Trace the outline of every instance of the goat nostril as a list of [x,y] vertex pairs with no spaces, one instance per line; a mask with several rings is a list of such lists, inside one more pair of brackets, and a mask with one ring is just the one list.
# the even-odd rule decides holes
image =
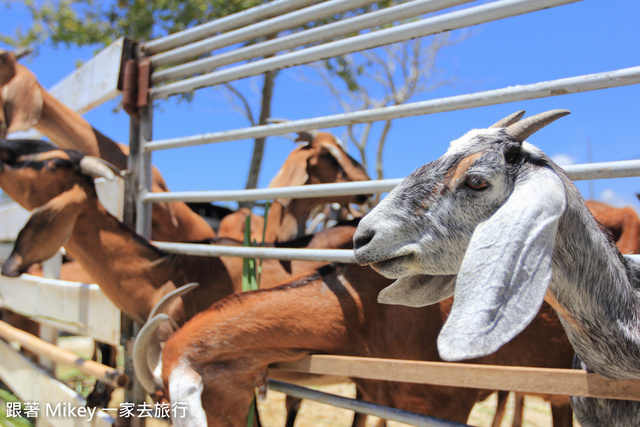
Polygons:
[[373,230],[365,230],[363,231],[358,233],[358,231],[354,236],[354,248],[357,249],[361,248],[365,246],[369,243],[370,243],[373,238],[375,235],[375,231]]

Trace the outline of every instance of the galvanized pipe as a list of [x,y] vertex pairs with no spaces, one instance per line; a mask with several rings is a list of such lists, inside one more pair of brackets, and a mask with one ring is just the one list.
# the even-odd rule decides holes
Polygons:
[[629,160],[627,161],[622,161],[606,162],[583,164],[563,166],[563,168],[567,173],[571,179],[575,181],[597,179],[620,178],[640,176],[640,160]]
[[155,72],[152,76],[152,82],[156,84],[185,77],[191,75],[209,72],[217,68],[243,61],[267,56],[286,50],[343,36],[367,29],[422,15],[473,1],[474,0],[415,0],[365,14],[331,23],[297,33],[279,37],[275,39],[217,54],[216,55]]
[[152,141],[144,146],[148,150],[158,150],[207,144],[221,142],[279,135],[313,129],[319,129],[429,114],[541,98],[635,84],[640,83],[640,66],[624,69],[517,86],[424,101],[395,106],[385,107],[275,124],[175,138]]
[[152,66],[156,67],[185,61],[220,48],[226,47],[263,36],[273,34],[326,17],[369,5],[378,0],[329,0],[319,4],[272,18],[267,20],[207,39],[151,57]]
[[241,12],[224,17],[154,40],[144,43],[141,48],[146,55],[152,55],[194,42],[211,36],[215,34],[220,33],[244,26],[252,23],[316,3],[319,0],[274,0],[274,1],[257,6]]
[[277,380],[269,379],[268,382],[270,389],[284,393],[291,396],[310,400],[337,407],[379,417],[383,419],[409,424],[414,426],[427,427],[469,427],[468,425],[419,414],[416,413],[366,402],[326,393],[298,386]]
[[[217,257],[224,256],[230,256],[246,258],[292,260],[317,261],[341,263],[347,264],[356,262],[352,250],[342,249],[306,249],[284,248],[246,247],[216,245],[161,242],[154,241],[153,244],[159,248],[167,252],[187,255]],[[624,255],[627,259],[640,264],[640,255]]]
[[352,250],[334,249],[304,249],[260,247],[227,246],[221,245],[197,244],[179,243],[153,241],[152,243],[159,248],[168,252],[184,254],[185,255],[219,257],[220,256],[230,256],[246,258],[293,260],[300,260],[345,263],[355,263],[355,259]]
[[[225,201],[252,201],[279,198],[305,198],[326,197],[359,194],[386,193],[390,191],[401,182],[402,178],[391,179],[340,183],[308,185],[291,187],[269,188],[242,190],[216,191],[192,191],[161,193],[148,193],[141,199],[145,202],[151,203],[175,201],[196,202]],[[605,179],[640,176],[640,160],[605,162],[565,166],[564,169],[572,180]]]
[[155,100],[205,87],[262,74],[266,72],[308,63],[394,43],[497,20],[574,2],[581,0],[501,0],[487,4],[449,13],[415,22],[336,41],[258,61],[165,85],[151,90],[150,98]]

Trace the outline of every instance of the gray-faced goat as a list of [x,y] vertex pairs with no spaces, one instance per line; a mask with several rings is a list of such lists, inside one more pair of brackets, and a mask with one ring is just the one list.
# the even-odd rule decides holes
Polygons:
[[[624,258],[588,210],[579,192],[564,172],[541,151],[525,141],[531,134],[569,112],[565,110],[554,110],[502,127],[471,131],[451,144],[449,150],[440,158],[416,170],[385,198],[383,202],[361,221],[354,239],[356,260],[361,264],[370,265],[381,274],[398,280],[378,296],[381,302],[419,306],[432,304],[455,294],[451,313],[438,338],[439,353],[445,360],[457,360],[486,355],[496,351],[526,327],[545,299],[555,308],[572,345],[582,362],[591,370],[608,378],[623,379],[640,378],[640,341],[638,287],[640,283],[640,267]],[[571,400],[582,425],[640,425],[640,405],[636,402],[583,398]],[[437,279],[442,275],[457,275],[457,279],[447,282]]]

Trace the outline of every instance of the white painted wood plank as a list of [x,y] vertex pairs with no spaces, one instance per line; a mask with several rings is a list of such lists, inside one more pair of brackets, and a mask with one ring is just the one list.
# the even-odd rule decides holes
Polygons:
[[17,233],[24,225],[30,216],[30,212],[20,206],[16,203],[11,203],[6,205],[0,206],[0,241],[13,241],[17,235]]
[[101,341],[114,345],[120,344],[120,312],[115,306],[102,292],[97,285],[60,281],[32,276],[24,274],[19,278],[0,277],[0,305],[5,305],[19,313],[28,315],[38,321],[68,332],[83,335],[89,335]]
[[78,113],[82,114],[116,97],[119,93],[117,87],[122,51],[124,41],[122,37],[101,51],[89,61],[49,89],[52,95]]
[[47,405],[54,410],[57,406],[66,404],[73,408],[79,408],[84,407],[85,401],[81,396],[53,378],[35,364],[16,352],[6,343],[0,340],[0,377],[23,402],[36,402],[38,406],[38,419],[43,418],[50,425],[64,427],[83,427],[87,426],[98,427],[110,427],[114,425],[115,421],[110,415],[98,410],[91,421],[87,421],[88,417],[58,417],[46,416],[46,409]]

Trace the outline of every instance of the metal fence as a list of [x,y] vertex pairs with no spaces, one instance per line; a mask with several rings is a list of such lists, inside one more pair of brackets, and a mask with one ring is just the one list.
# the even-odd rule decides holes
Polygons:
[[[207,87],[359,51],[506,18],[574,2],[574,0],[499,0],[424,17],[427,13],[446,10],[470,2],[445,0],[415,0],[333,23],[205,57],[210,51],[294,27],[320,17],[327,17],[371,3],[330,0],[315,5],[287,0],[277,0],[262,6],[141,45],[141,56],[154,67],[164,67],[151,73],[148,100],[153,101]],[[140,135],[140,154],[133,171],[139,178],[137,201],[137,232],[149,235],[150,204],[178,200],[193,202],[228,201],[254,201],[279,197],[300,198],[330,195],[385,193],[401,181],[394,180],[235,191],[187,191],[158,194],[149,192],[151,153],[161,150],[279,135],[305,130],[335,127],[480,107],[636,84],[640,83],[640,66],[593,74],[574,76],[553,80],[394,106],[273,124],[166,139],[153,139],[152,134],[152,102],[143,109]],[[208,256],[226,255],[261,258],[308,259],[347,263],[353,261],[352,251],[230,247],[156,242],[159,247],[171,252]],[[573,180],[579,180],[640,176],[640,160],[578,165],[565,168]],[[542,392],[598,396],[598,391],[584,389],[584,381],[597,381],[583,373],[573,372],[568,388]],[[540,373],[530,368],[526,385],[515,385],[503,374],[492,383],[492,388],[536,392],[531,386]],[[600,386],[601,394],[639,400],[640,393],[608,383]],[[364,360],[343,361],[343,375],[368,378],[366,369],[358,369]],[[313,369],[309,360],[325,360],[331,356],[313,356],[303,363],[283,368],[319,373],[326,372],[328,367]],[[408,18],[416,18],[407,23],[346,38],[342,36]],[[452,375],[443,384],[469,386],[460,376]],[[425,425],[438,425],[438,421],[426,419]],[[312,47],[294,50],[309,43],[318,43]],[[420,381],[431,382],[426,374],[420,376]],[[432,369],[427,362],[424,366],[413,369]],[[253,24],[257,16],[264,20]]]

